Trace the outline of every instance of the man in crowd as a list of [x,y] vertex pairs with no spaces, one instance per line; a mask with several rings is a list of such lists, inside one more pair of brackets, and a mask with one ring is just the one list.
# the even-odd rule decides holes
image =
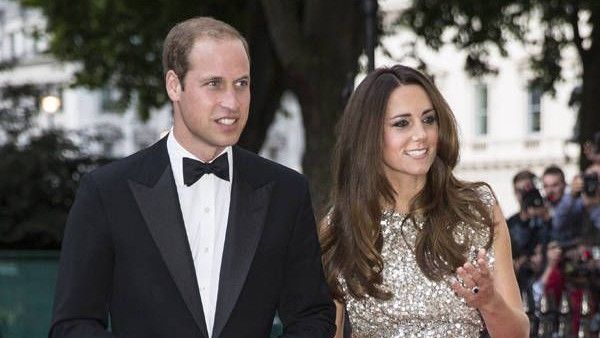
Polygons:
[[555,165],[551,165],[544,170],[542,177],[543,188],[546,200],[546,205],[552,218],[552,229],[553,238],[561,242],[566,242],[573,239],[573,229],[575,228],[574,221],[572,217],[573,209],[573,204],[576,198],[572,193],[566,193],[567,187],[564,173],[561,168]]
[[535,186],[536,176],[530,170],[524,170],[517,173],[513,178],[513,188],[520,207],[520,210],[509,218],[507,222],[513,244],[513,253],[518,256],[525,255],[530,255],[537,244],[541,242],[547,243],[550,239],[551,219],[548,210],[543,203],[543,199],[539,191]]

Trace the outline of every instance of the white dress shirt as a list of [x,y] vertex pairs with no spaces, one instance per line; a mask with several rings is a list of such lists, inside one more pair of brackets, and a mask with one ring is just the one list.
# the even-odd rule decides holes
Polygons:
[[232,148],[228,147],[220,154],[227,153],[229,165],[229,173],[230,181],[226,181],[213,174],[205,174],[199,180],[189,187],[184,184],[182,159],[188,157],[196,160],[200,160],[181,146],[175,138],[172,129],[167,138],[167,148],[174,177],[186,231],[192,255],[209,337],[212,335],[218,291],[219,277],[228,218],[231,192],[231,185],[233,178],[233,163]]

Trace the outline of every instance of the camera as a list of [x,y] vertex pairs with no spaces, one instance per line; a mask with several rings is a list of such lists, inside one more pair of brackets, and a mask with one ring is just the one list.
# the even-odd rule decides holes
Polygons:
[[591,173],[589,174],[584,174],[583,177],[583,192],[586,196],[591,197],[596,196],[596,195],[598,188],[599,182],[597,173]]
[[582,253],[577,247],[570,248],[563,252],[561,262],[561,270],[564,274],[565,278],[571,283],[580,287],[591,284],[596,282],[600,276],[600,270],[596,263],[596,259],[594,256],[594,252],[600,249],[598,247],[586,246]]
[[534,187],[530,187],[530,188],[524,191],[523,190],[522,196],[523,206],[526,210],[526,208],[535,207],[542,207],[543,205],[543,199],[539,190]]

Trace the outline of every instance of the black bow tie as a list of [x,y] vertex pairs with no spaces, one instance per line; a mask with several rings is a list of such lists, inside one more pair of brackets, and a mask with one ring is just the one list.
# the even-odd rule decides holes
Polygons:
[[227,153],[225,153],[217,157],[212,163],[206,163],[186,157],[183,158],[183,168],[184,184],[187,186],[191,186],[205,174],[214,174],[218,177],[229,182],[229,169]]

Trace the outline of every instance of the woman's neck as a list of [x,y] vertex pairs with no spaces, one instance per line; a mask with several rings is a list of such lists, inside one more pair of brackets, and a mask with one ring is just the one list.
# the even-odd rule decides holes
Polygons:
[[411,202],[413,199],[422,189],[424,187],[425,181],[414,178],[415,179],[396,180],[395,182],[391,182],[393,188],[395,192],[395,202],[394,209],[401,213],[406,213],[409,211]]

